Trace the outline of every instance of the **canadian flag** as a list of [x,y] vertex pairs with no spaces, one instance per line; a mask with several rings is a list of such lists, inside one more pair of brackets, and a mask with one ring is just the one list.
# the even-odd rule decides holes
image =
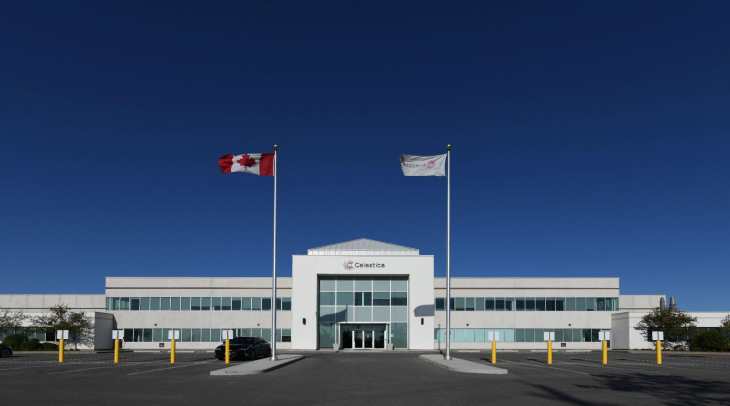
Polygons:
[[273,169],[274,153],[251,153],[238,155],[228,154],[224,155],[219,158],[218,163],[220,168],[223,173],[227,173],[240,172],[253,174],[261,176],[274,176]]

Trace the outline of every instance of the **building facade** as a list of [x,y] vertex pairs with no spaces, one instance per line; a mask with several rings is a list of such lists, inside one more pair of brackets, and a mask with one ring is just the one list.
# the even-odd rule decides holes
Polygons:
[[[270,340],[275,337],[279,348],[307,350],[328,349],[396,349],[429,350],[443,348],[445,343],[445,279],[434,277],[434,256],[421,254],[418,249],[366,239],[361,239],[310,249],[306,255],[293,255],[291,277],[277,278],[278,296],[275,304],[271,299],[271,279],[264,277],[106,277],[104,295],[0,295],[0,309],[38,314],[55,305],[65,304],[94,318],[94,348],[108,348],[111,344],[111,329],[124,329],[124,347],[130,349],[169,349],[168,332],[173,329],[182,332],[177,348],[194,350],[213,349],[220,341],[221,329],[233,329],[238,336],[257,336]],[[451,308],[452,346],[456,349],[484,349],[493,335],[503,349],[544,349],[543,332],[555,332],[556,349],[600,349],[599,331],[612,331],[612,348],[647,348],[650,344],[633,328],[640,317],[658,306],[663,295],[621,295],[619,278],[570,278],[452,277]],[[277,331],[271,332],[271,307],[277,308]],[[704,323],[710,325],[721,319],[721,313],[714,313]]]

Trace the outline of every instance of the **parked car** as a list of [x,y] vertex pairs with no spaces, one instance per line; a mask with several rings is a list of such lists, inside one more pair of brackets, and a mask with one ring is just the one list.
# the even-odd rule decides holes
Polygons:
[[[271,355],[271,346],[266,340],[256,337],[236,337],[230,340],[230,359],[235,360],[251,360],[269,356]],[[220,360],[225,360],[225,343],[215,348],[215,357]]]
[[12,348],[4,344],[0,343],[0,358],[5,357],[11,357],[13,353]]

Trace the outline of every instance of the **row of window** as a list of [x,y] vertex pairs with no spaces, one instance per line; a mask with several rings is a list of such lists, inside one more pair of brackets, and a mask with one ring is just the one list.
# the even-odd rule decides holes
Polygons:
[[[271,310],[271,297],[266,297],[106,297],[106,310],[152,311],[262,311]],[[291,297],[286,297],[277,298],[277,310],[291,311]]]
[[331,292],[352,292],[356,291],[367,292],[408,291],[408,279],[397,279],[377,278],[373,279],[345,277],[336,279],[328,278],[321,278],[319,281],[319,290],[322,292],[326,291]]
[[[618,298],[613,297],[501,297],[451,297],[451,311],[617,311],[619,307]],[[445,310],[445,299],[441,297],[435,299],[436,310]]]
[[[564,329],[535,329],[531,328],[513,329],[464,328],[451,329],[451,336],[452,342],[459,343],[482,343],[487,344],[493,334],[497,342],[544,342],[544,332],[555,332],[555,342],[600,342],[599,337],[599,333],[603,329],[582,329],[578,328]],[[445,329],[441,328],[436,328],[434,332],[434,340],[443,342],[445,339]]]
[[319,305],[325,305],[372,306],[407,306],[407,292],[341,292],[320,292],[319,297]]
[[[169,342],[168,333],[171,329],[167,328],[124,328],[124,341],[129,342]],[[221,331],[226,329],[206,328],[177,328],[180,332],[180,342],[222,342],[221,335]],[[259,337],[271,342],[271,328],[257,328],[240,328],[234,329],[234,336],[253,337]],[[277,342],[291,342],[291,329],[277,329]]]

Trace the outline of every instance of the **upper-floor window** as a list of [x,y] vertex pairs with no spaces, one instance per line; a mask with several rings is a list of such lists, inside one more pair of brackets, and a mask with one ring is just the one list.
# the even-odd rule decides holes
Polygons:
[[[619,306],[617,297],[451,297],[451,310],[456,311],[617,311]],[[445,310],[445,299],[437,296],[435,303],[436,310]]]
[[[106,310],[145,311],[262,311],[271,310],[271,297],[265,297],[106,297]],[[278,311],[291,311],[291,297],[279,297],[276,302]]]

